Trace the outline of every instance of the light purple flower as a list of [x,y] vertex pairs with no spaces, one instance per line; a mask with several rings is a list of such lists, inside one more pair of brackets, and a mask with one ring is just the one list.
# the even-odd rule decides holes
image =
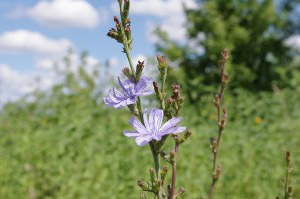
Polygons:
[[116,108],[119,108],[133,104],[137,101],[138,96],[144,96],[152,94],[155,91],[151,90],[146,90],[147,85],[153,82],[152,78],[141,77],[141,78],[137,84],[127,78],[123,84],[118,76],[118,81],[120,86],[122,90],[121,92],[119,91],[114,87],[109,91],[108,95],[109,96],[104,98],[104,103],[109,106]]
[[131,125],[135,128],[136,131],[132,132],[128,131],[124,131],[124,135],[131,138],[135,138],[136,142],[139,146],[143,146],[150,142],[152,140],[161,140],[161,139],[164,135],[180,133],[186,130],[186,127],[182,127],[176,126],[183,118],[176,118],[174,117],[162,125],[163,115],[164,117],[163,110],[157,109],[152,109],[152,110],[149,115],[149,119],[148,120],[147,113],[147,109],[143,114],[144,125],[137,119],[133,116],[129,121]]

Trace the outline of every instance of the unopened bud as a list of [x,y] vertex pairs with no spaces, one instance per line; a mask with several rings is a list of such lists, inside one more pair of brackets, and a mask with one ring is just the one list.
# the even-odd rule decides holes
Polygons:
[[224,60],[230,59],[229,58],[229,53],[228,49],[226,49],[222,52],[222,56]]
[[215,154],[217,151],[217,143],[214,137],[211,137],[210,140],[210,146],[213,154]]
[[152,167],[149,171],[150,173],[151,182],[154,183],[156,179],[155,175],[155,171]]
[[223,130],[225,128],[227,120],[227,110],[225,107],[223,110],[223,117],[221,123],[219,125],[220,130]]
[[114,16],[114,21],[116,24],[120,24],[120,22],[118,16]]
[[229,81],[229,77],[228,73],[224,72],[222,76],[222,83],[227,84]]
[[172,98],[173,97],[175,99],[179,99],[180,95],[180,85],[172,85],[171,87],[173,94]]
[[132,74],[129,68],[127,67],[125,67],[122,71],[124,75],[130,79],[132,79]]
[[119,35],[117,31],[113,28],[111,28],[107,34],[107,36],[112,37],[110,38],[118,40]]
[[138,63],[136,67],[136,81],[138,82],[140,79],[142,75],[144,67],[144,62],[146,61],[138,61]]
[[218,167],[214,176],[215,180],[218,180],[220,176],[222,168],[223,167],[219,166]]
[[143,189],[141,190],[147,191],[151,190],[151,189],[148,183],[143,182],[145,181],[139,180],[138,180],[137,184],[139,184],[137,185]]
[[165,73],[168,66],[168,62],[166,60],[164,56],[159,56],[161,55],[157,54],[157,59],[159,63],[159,69],[161,73]]
[[163,169],[162,168],[160,175],[161,173],[161,177],[162,181],[163,182],[166,176],[168,171],[168,167],[166,166],[164,166]]
[[218,94],[216,94],[215,93],[214,98],[213,104],[214,103],[216,107],[218,107],[220,103],[220,100]]

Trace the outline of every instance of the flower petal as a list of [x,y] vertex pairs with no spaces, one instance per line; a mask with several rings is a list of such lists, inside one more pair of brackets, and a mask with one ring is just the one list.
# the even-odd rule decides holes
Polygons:
[[145,109],[144,113],[143,114],[143,118],[145,126],[149,132],[151,132],[151,128],[150,128],[148,119],[147,115],[148,109]]
[[133,116],[129,121],[130,124],[135,128],[138,133],[146,135],[144,134],[151,134],[145,127],[142,123]]
[[164,114],[163,116],[163,110],[157,109],[152,109],[151,113],[150,111],[149,120],[149,125],[152,132],[154,134],[158,133],[162,123],[163,118]]
[[150,135],[146,135],[148,136],[142,136],[136,137],[136,142],[139,146],[143,146],[147,144],[152,140],[152,136]]
[[118,77],[118,81],[120,86],[125,93],[128,94],[128,92],[124,86],[120,79],[120,77]]
[[161,133],[163,131],[165,131],[170,128],[175,126],[184,118],[177,118],[173,117],[173,118],[167,121],[160,129]]
[[161,131],[157,134],[161,136],[169,134],[176,134],[184,132],[186,129],[186,127],[179,127],[178,126],[170,128],[165,131]]
[[142,134],[137,133],[139,132],[134,132],[126,131],[125,129],[124,134],[126,137],[135,138],[141,135]]
[[139,91],[144,89],[148,86],[147,85],[153,82],[153,79],[151,78],[147,78],[143,76],[142,76],[136,86],[136,92],[140,92]]

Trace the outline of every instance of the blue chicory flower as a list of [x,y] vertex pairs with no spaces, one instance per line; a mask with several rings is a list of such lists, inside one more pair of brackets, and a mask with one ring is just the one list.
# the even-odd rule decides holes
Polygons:
[[116,108],[119,108],[133,104],[137,101],[138,96],[144,96],[152,94],[155,91],[151,90],[146,90],[147,85],[153,82],[152,78],[141,77],[141,78],[137,84],[128,78],[122,83],[119,77],[118,76],[118,81],[120,86],[122,90],[121,92],[116,89],[115,87],[109,91],[108,95],[109,96],[104,98],[104,103],[109,106]]
[[152,140],[161,140],[161,139],[164,135],[171,134],[180,133],[186,130],[186,127],[182,127],[176,126],[183,118],[178,118],[174,117],[166,122],[166,123],[162,125],[162,121],[164,116],[163,110],[157,109],[152,109],[152,110],[149,115],[149,120],[147,117],[147,109],[143,114],[144,125],[137,119],[133,116],[129,121],[131,125],[135,128],[136,132],[124,131],[124,135],[131,138],[135,138],[136,142],[139,146],[143,146],[150,142]]

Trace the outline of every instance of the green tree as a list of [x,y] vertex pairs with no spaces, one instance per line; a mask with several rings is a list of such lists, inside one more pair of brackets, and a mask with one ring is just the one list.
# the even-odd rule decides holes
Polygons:
[[[168,39],[166,35],[158,29],[158,33],[162,41],[157,46],[158,50],[164,53],[170,60],[179,62],[180,68],[179,73],[183,74],[181,83],[189,88],[188,97],[192,102],[199,100],[201,94],[208,92],[211,93],[219,78],[218,60],[223,49],[229,49],[231,56],[231,62],[228,69],[230,76],[232,88],[242,87],[252,91],[270,91],[274,85],[281,87],[285,87],[289,86],[289,81],[294,74],[293,72],[296,64],[293,60],[299,51],[295,54],[290,47],[285,44],[285,40],[291,36],[299,33],[300,27],[298,22],[299,17],[296,9],[299,9],[299,0],[285,0],[281,1],[267,0],[203,0],[198,2],[200,6],[196,9],[186,10],[189,40],[198,46],[203,47],[205,53],[195,53],[190,47],[182,45]],[[204,35],[204,38],[198,39],[200,35]]]

